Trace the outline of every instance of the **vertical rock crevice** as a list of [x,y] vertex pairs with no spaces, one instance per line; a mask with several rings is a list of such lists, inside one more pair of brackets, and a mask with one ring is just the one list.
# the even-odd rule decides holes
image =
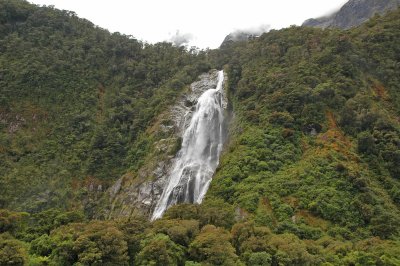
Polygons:
[[[174,188],[170,187],[170,192],[168,196],[167,205],[183,202],[200,203],[207,189],[218,163],[219,155],[222,149],[222,145],[226,138],[227,124],[223,119],[227,110],[227,100],[222,80],[218,93],[216,89],[219,81],[226,75],[221,71],[214,70],[199,76],[198,80],[192,83],[186,93],[184,93],[176,103],[163,113],[159,117],[152,127],[151,133],[169,137],[158,139],[152,144],[154,151],[137,173],[128,173],[115,182],[109,190],[106,201],[102,204],[107,207],[99,211],[98,217],[110,218],[131,216],[137,214],[146,216],[150,218],[156,208],[170,181],[170,177],[184,155],[185,159],[191,157],[193,159],[185,162],[191,167],[181,167],[181,179]],[[204,101],[213,111],[199,113],[199,101]],[[199,134],[198,129],[199,123],[203,128],[199,138],[189,138],[185,135],[194,135]],[[194,178],[200,171],[203,178],[203,184]],[[208,167],[198,163],[200,159],[204,159]],[[175,154],[170,154],[171,150],[180,150]],[[195,149],[187,149],[191,145],[195,145]],[[197,115],[196,122],[193,121]],[[198,149],[200,144],[202,148]]]

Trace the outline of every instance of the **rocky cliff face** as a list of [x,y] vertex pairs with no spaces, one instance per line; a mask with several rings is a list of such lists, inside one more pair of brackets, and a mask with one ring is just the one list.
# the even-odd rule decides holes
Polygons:
[[260,26],[252,28],[243,29],[232,32],[226,36],[220,46],[222,48],[226,47],[232,44],[232,43],[250,40],[257,38],[270,30],[270,26],[268,25],[260,25]]
[[[108,190],[108,194],[103,204],[107,208],[100,210],[98,215],[105,218],[120,217],[125,217],[137,214],[143,215],[149,217],[156,205],[162,193],[168,179],[169,172],[179,146],[182,140],[182,134],[190,122],[197,100],[203,92],[211,88],[215,88],[218,80],[218,71],[212,71],[209,73],[202,74],[196,82],[192,83],[189,90],[181,97],[177,103],[168,110],[159,116],[157,120],[152,127],[147,130],[146,134],[154,134],[156,140],[153,144],[153,151],[148,157],[144,166],[136,173],[127,173],[122,177]],[[226,109],[226,99],[223,107]]]
[[236,31],[238,32],[231,33],[226,36],[220,46],[222,48],[223,48],[230,45],[231,44],[237,42],[250,40],[258,37],[263,33],[254,33],[242,31]]
[[330,16],[321,18],[313,19],[306,20],[303,24],[303,26],[307,26],[324,28],[331,27],[344,29],[348,29],[352,27],[357,26],[363,23],[376,14],[382,14],[390,10],[396,9],[400,4],[400,0],[350,0],[337,12]]

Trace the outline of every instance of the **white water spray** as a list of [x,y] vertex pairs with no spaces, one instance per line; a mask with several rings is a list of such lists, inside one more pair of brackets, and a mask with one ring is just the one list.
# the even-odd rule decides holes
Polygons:
[[194,114],[188,127],[183,134],[182,146],[172,167],[167,184],[155,208],[152,216],[152,220],[160,218],[166,210],[172,205],[183,202],[192,203],[201,203],[206,193],[214,173],[219,162],[219,156],[222,149],[224,139],[223,120],[223,87],[224,75],[223,71],[218,71],[218,82],[216,88],[207,90],[199,97]]

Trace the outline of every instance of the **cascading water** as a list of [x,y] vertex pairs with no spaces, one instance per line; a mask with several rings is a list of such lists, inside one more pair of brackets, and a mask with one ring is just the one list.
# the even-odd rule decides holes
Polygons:
[[167,184],[153,212],[152,220],[160,218],[168,207],[175,204],[184,202],[191,203],[200,203],[205,195],[217,166],[219,162],[219,156],[222,149],[224,140],[223,117],[223,88],[224,75],[223,71],[218,71],[218,82],[216,88],[207,90],[199,97],[196,108],[189,125],[183,135],[182,146],[172,167]]

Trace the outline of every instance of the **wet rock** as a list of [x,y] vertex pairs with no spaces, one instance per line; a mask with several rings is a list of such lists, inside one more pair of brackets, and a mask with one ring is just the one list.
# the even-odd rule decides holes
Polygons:
[[123,177],[119,178],[114,184],[114,185],[109,188],[109,192],[110,196],[112,199],[115,198],[115,197],[119,191],[120,191],[123,179]]
[[[153,162],[147,162],[138,172],[133,175],[127,175],[117,180],[114,185],[110,187],[108,191],[109,199],[109,206],[99,211],[98,217],[113,218],[138,214],[146,216],[150,218],[150,216],[162,193],[168,178],[169,172],[174,160],[175,154],[171,156],[169,153],[176,150],[176,144],[177,140],[181,140],[184,131],[188,126],[197,103],[197,100],[203,92],[211,88],[215,88],[218,81],[218,71],[216,70],[199,76],[198,80],[192,83],[187,93],[183,94],[176,104],[166,111],[162,121],[157,127],[155,131],[158,132],[162,131],[162,137],[154,143],[154,150],[157,151],[155,157],[150,160]],[[222,102],[225,109],[228,104],[225,97]]]

